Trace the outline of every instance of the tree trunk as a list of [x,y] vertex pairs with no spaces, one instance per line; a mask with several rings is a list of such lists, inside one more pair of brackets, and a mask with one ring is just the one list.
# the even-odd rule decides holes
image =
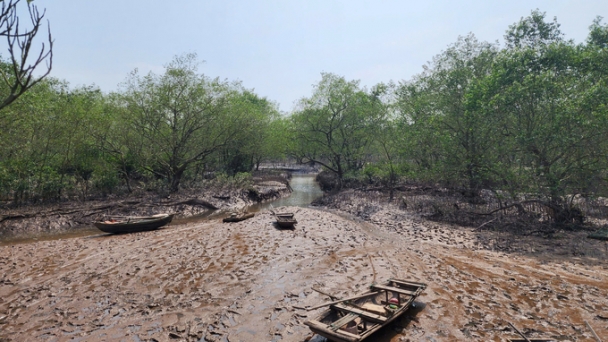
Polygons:
[[126,172],[125,175],[125,181],[127,186],[128,192],[128,193],[132,193],[133,192],[130,182],[130,178],[128,174]]
[[174,171],[171,180],[170,191],[171,193],[175,193],[179,191],[179,187],[180,185],[181,179],[185,170],[185,167],[181,166],[183,167],[181,167]]
[[389,203],[393,203],[392,202],[394,198],[395,182],[396,177],[393,171],[391,170],[389,178]]

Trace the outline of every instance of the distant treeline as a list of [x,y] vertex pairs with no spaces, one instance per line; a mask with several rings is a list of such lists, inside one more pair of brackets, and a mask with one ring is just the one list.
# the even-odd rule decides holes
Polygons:
[[211,79],[197,73],[197,56],[190,54],[177,57],[168,65],[163,75],[131,73],[119,92],[104,94],[94,87],[70,89],[65,82],[48,78],[34,87],[16,102],[0,112],[3,130],[0,140],[0,198],[18,203],[53,200],[69,197],[78,197],[85,199],[90,195],[131,192],[135,188],[174,191],[185,185],[190,186],[202,180],[206,175],[220,173],[233,174],[250,171],[264,158],[282,158],[285,152],[285,144],[280,141],[286,120],[281,118],[275,104],[242,87],[239,83]]
[[[380,184],[392,189],[400,180],[422,181],[460,188],[474,198],[481,189],[488,189],[509,200],[535,200],[558,212],[569,212],[573,195],[597,196],[606,194],[608,149],[608,28],[599,17],[591,24],[587,41],[577,44],[565,38],[556,21],[547,21],[543,12],[535,11],[507,29],[504,46],[478,41],[473,34],[461,38],[423,67],[423,71],[410,80],[378,84],[368,89],[335,74],[325,72],[310,97],[302,98],[290,115],[280,114],[275,104],[234,82],[210,79],[198,72],[196,55],[177,56],[161,75],[132,73],[117,93],[105,94],[94,88],[70,89],[64,81],[45,79],[0,113],[3,130],[0,140],[0,198],[17,203],[38,200],[54,200],[77,195],[84,199],[91,193],[131,192],[135,187],[176,191],[185,186],[197,186],[206,176],[219,173],[230,175],[253,170],[262,161],[289,159],[320,164],[335,175],[340,186],[351,180]],[[568,215],[555,215],[556,220],[569,220]]]

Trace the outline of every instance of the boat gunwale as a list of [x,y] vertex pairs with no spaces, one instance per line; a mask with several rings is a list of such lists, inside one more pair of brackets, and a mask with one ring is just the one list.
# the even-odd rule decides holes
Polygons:
[[[399,317],[409,309],[414,301],[422,292],[426,288],[427,284],[398,279],[390,279],[380,285],[390,286],[392,281],[399,286],[399,285],[407,287],[417,287],[417,289],[410,294],[401,293],[401,295],[410,297],[391,315],[386,317],[387,318],[384,322],[380,323],[363,315],[359,316],[367,322],[372,325],[358,335],[350,333],[339,328],[335,330],[329,328],[333,323],[326,324],[322,321],[335,312],[353,312],[346,307],[350,304],[345,302],[338,306],[339,303],[332,303],[329,308],[323,312],[315,319],[307,320],[304,324],[308,326],[313,332],[333,341],[342,342],[356,342],[361,341],[373,334]],[[372,283],[369,291],[361,295],[371,294],[377,294],[390,292],[394,291],[375,288]],[[361,310],[359,307],[357,310]]]
[[107,223],[103,221],[97,221],[92,223],[103,232],[116,234],[138,232],[155,230],[170,223],[175,215],[173,214],[160,214],[158,215],[151,216],[144,218],[139,218],[135,221],[131,221],[129,219],[112,223]]

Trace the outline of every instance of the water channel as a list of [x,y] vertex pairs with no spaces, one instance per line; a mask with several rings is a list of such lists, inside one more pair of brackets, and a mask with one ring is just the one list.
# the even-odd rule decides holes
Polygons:
[[305,207],[309,206],[311,202],[323,195],[323,192],[315,180],[315,175],[302,175],[294,174],[290,181],[290,185],[293,191],[289,197],[282,198],[272,201],[253,205],[248,208],[249,211],[255,212],[285,206],[290,206]]
[[[312,201],[324,194],[315,180],[315,175],[305,174],[294,174],[290,182],[293,191],[290,196],[272,201],[256,204],[248,207],[246,211],[253,212],[257,212],[269,209],[277,208],[283,206],[290,206],[305,207],[309,206]],[[64,239],[100,235],[106,235],[92,225],[77,227],[69,230],[53,232],[41,232],[26,236],[0,236],[0,246],[43,241]],[[212,212],[207,212],[202,215],[191,217],[175,219],[172,225],[190,223],[195,223],[217,218]]]

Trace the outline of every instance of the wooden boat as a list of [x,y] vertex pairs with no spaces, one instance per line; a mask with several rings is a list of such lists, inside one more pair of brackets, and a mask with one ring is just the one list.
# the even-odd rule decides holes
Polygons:
[[601,229],[597,231],[588,235],[587,238],[594,239],[602,241],[608,241],[608,229]]
[[360,342],[391,322],[407,311],[414,301],[422,292],[426,288],[426,284],[398,279],[391,279],[384,283],[371,285],[369,291],[363,294],[345,299],[339,300],[309,309],[310,310],[329,305],[329,309],[320,314],[316,319],[309,320],[304,323],[315,333],[335,342]]
[[174,214],[159,214],[157,215],[142,217],[129,217],[118,220],[110,220],[93,222],[96,227],[104,232],[118,234],[154,230],[168,224],[172,221]]
[[253,213],[246,213],[242,214],[232,213],[230,216],[223,219],[223,222],[238,222],[254,217],[255,214]]
[[293,213],[277,213],[279,214],[275,214],[276,220],[277,225],[282,228],[293,228],[297,221],[295,218]]

